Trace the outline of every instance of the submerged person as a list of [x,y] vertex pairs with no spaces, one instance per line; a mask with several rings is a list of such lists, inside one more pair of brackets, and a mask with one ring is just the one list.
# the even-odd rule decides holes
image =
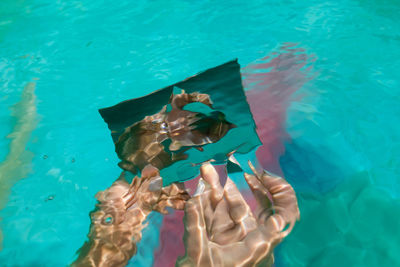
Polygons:
[[80,255],[72,266],[125,266],[129,260],[136,252],[136,244],[141,240],[141,232],[144,227],[143,222],[152,210],[167,214],[166,207],[185,210],[185,235],[186,255],[177,261],[176,266],[255,266],[261,264],[271,266],[273,262],[273,249],[278,244],[290,233],[299,215],[297,201],[293,188],[282,178],[270,175],[266,172],[259,173],[250,165],[254,173],[250,174],[245,173],[245,178],[257,201],[259,206],[254,215],[234,183],[228,178],[224,188],[220,183],[220,178],[214,167],[209,162],[201,166],[201,175],[195,195],[191,198],[181,185],[175,183],[167,187],[162,188],[162,180],[157,169],[151,166],[145,166],[140,179],[136,177],[130,186],[122,176],[107,190],[96,195],[99,201],[96,209],[91,215],[92,224],[88,235],[89,239],[80,250]]
[[[100,110],[100,114],[107,123],[111,131],[117,154],[122,161],[118,164],[121,168],[134,174],[141,173],[141,178],[135,177],[130,185],[122,176],[108,189],[96,195],[99,201],[96,210],[92,212],[89,239],[80,250],[78,259],[74,262],[73,266],[125,266],[129,260],[136,252],[136,244],[140,241],[145,219],[152,210],[167,214],[166,207],[185,210],[185,227],[186,255],[177,261],[176,266],[254,266],[260,264],[273,264],[273,249],[291,230],[299,215],[296,197],[292,188],[282,178],[270,176],[265,172],[259,173],[251,166],[253,174],[245,174],[246,180],[259,204],[260,208],[254,215],[233,182],[229,178],[223,188],[219,182],[220,178],[212,165],[204,162],[225,162],[233,153],[246,154],[261,144],[255,130],[255,125],[242,87],[239,64],[234,60],[143,97],[126,101],[112,107]],[[200,167],[201,177],[195,196],[191,197],[180,182],[193,178]],[[230,123],[226,117],[235,122]]]

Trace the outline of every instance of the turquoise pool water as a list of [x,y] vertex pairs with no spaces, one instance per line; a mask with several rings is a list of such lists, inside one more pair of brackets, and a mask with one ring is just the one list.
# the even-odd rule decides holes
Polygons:
[[[74,259],[76,251],[85,240],[90,222],[88,214],[94,207],[96,192],[109,186],[120,173],[109,131],[96,110],[127,99],[140,96],[237,57],[242,67],[256,65],[262,57],[267,63],[282,56],[275,67],[263,69],[265,73],[271,72],[271,81],[293,89],[293,93],[286,103],[283,124],[286,138],[276,139],[284,149],[272,154],[279,165],[274,172],[281,170],[298,194],[301,219],[290,236],[277,249],[275,266],[399,266],[400,219],[400,128],[398,124],[400,113],[400,36],[400,1],[355,0],[351,1],[180,1],[97,1],[3,0],[0,4],[0,160],[1,198],[0,225],[4,237],[0,260],[1,266],[64,266]],[[158,230],[162,222],[161,216],[154,214],[131,266],[150,266],[159,243]],[[279,95],[279,86],[267,85],[264,90],[272,90]],[[307,62],[300,68],[293,68],[304,58]],[[250,81],[246,89],[253,90]]]

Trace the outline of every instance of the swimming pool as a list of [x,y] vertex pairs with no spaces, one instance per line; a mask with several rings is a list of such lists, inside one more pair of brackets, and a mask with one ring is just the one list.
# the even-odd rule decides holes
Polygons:
[[[264,90],[269,93],[267,98],[258,100],[271,108],[262,123],[266,134],[263,164],[276,173],[283,173],[298,193],[301,219],[291,234],[276,250],[276,266],[397,266],[400,262],[397,255],[400,232],[397,221],[400,215],[399,151],[400,133],[397,121],[400,114],[399,96],[400,42],[399,1],[366,0],[318,2],[274,1],[134,1],[61,1],[21,1],[3,0],[0,4],[0,119],[0,162],[1,195],[0,224],[4,237],[0,260],[4,266],[62,266],[70,263],[85,239],[90,222],[88,215],[95,205],[95,193],[108,187],[119,174],[113,144],[108,131],[97,110],[130,98],[138,97],[234,58],[239,58],[250,103],[262,115],[263,110],[256,98],[251,99],[251,91]],[[151,266],[160,241],[159,234],[163,218],[156,214],[151,218],[152,226],[148,228],[131,265]]]

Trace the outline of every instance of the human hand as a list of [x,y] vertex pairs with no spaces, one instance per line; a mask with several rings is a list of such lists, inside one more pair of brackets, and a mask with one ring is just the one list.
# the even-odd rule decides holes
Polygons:
[[185,235],[186,255],[177,261],[177,266],[240,266],[273,265],[273,249],[292,229],[295,222],[299,217],[299,213],[296,196],[291,186],[282,178],[270,175],[265,172],[258,174],[251,165],[254,175],[245,174],[245,178],[253,193],[259,205],[257,212],[253,214],[234,183],[228,178],[223,189],[220,183],[218,174],[212,165],[206,164],[201,167],[201,177],[196,194],[187,203],[185,209]]
[[170,207],[176,209],[183,209],[185,202],[189,197],[188,193],[178,184],[173,184],[167,187],[162,188],[162,180],[157,169],[151,166],[146,166],[142,172],[142,178],[135,177],[130,185],[125,179],[123,175],[107,189],[98,193],[96,197],[99,201],[94,211],[90,213],[91,221],[90,231],[88,235],[89,240],[85,243],[79,251],[78,259],[71,265],[76,266],[125,266],[129,260],[136,252],[136,243],[140,242],[142,229],[147,226],[143,223],[151,211],[155,210],[163,213],[167,213],[166,207]]

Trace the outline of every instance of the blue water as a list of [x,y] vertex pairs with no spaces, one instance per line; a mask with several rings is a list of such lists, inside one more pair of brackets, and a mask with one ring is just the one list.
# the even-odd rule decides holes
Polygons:
[[[279,157],[281,169],[298,193],[301,219],[290,236],[277,250],[276,266],[399,266],[400,227],[397,222],[400,217],[400,129],[398,121],[400,116],[400,36],[400,1],[355,0],[337,1],[183,1],[120,1],[2,0],[0,6],[0,161],[6,162],[16,135],[7,136],[16,130],[28,137],[24,152],[10,163],[14,171],[0,174],[0,178],[13,180],[9,193],[1,192],[6,204],[0,212],[0,224],[4,237],[0,260],[1,266],[64,266],[72,261],[76,251],[84,241],[90,224],[88,213],[94,208],[95,193],[108,187],[120,173],[109,131],[96,110],[130,98],[137,97],[234,58],[243,66],[272,53],[279,54],[283,44],[290,43],[302,49],[316,60],[312,64],[312,79],[300,86],[288,109],[285,128],[290,138],[285,144],[285,153]],[[151,253],[158,246],[157,227],[162,221],[155,214],[153,224],[142,242],[135,260],[140,266],[151,266]],[[24,89],[30,82],[35,85],[35,103],[18,106]],[[22,118],[27,111],[36,122],[31,132]],[[25,176],[14,170],[24,170]]]

